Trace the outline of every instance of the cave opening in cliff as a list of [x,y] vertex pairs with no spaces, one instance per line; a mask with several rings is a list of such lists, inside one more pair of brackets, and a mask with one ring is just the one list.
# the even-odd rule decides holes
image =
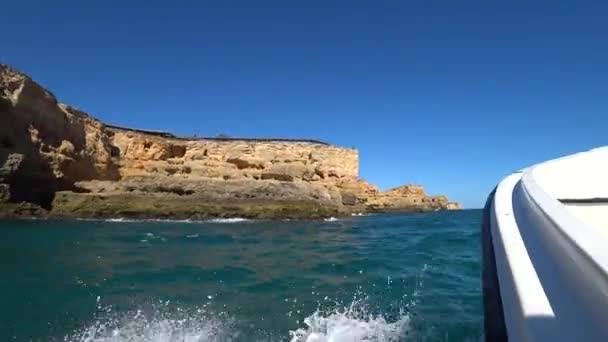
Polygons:
[[111,145],[110,148],[110,153],[111,157],[115,158],[120,156],[120,149],[116,146]]

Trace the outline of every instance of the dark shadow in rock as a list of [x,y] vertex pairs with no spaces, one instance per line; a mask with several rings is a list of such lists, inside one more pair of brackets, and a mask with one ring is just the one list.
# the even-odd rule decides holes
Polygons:
[[[58,106],[55,98],[47,91],[31,80],[26,79],[15,106],[8,99],[0,99],[0,183],[7,184],[10,192],[9,202],[27,202],[50,210],[56,192],[63,190],[74,190],[76,181],[95,179],[119,179],[118,166],[108,159],[105,170],[101,170],[86,153],[87,145],[85,124],[89,117],[81,112],[73,112],[68,108],[68,114]],[[73,145],[74,153],[66,157],[57,158],[58,150],[65,140]],[[108,158],[112,153],[108,137],[102,134],[103,145],[108,147]],[[44,150],[49,153],[41,153],[42,146]]]

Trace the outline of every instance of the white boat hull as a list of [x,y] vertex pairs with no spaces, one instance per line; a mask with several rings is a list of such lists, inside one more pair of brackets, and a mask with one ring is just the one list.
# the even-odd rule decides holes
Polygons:
[[608,224],[608,152],[608,148],[601,148],[536,165],[506,177],[489,197],[484,213],[482,232],[484,262],[482,275],[484,292],[485,336],[487,341],[608,341]]

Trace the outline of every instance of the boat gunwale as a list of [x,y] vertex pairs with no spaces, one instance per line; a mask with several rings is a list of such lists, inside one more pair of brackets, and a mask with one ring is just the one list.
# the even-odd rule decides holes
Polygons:
[[608,336],[608,328],[605,324],[605,319],[608,315],[608,250],[605,246],[607,241],[601,233],[578,218],[565,207],[558,198],[551,196],[538,182],[538,169],[554,166],[565,159],[576,158],[586,153],[592,153],[593,150],[560,158],[532,166],[524,171],[520,182],[522,190],[528,198],[526,205],[527,209],[528,221],[537,234],[541,234],[546,250],[558,269],[554,271],[561,272],[562,287],[567,288],[576,300],[581,312],[585,312],[587,317],[594,321],[592,325],[598,330],[586,332],[594,336]]

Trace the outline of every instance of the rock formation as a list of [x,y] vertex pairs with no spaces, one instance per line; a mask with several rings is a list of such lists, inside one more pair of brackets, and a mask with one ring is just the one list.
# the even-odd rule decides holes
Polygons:
[[460,204],[453,202],[449,202],[448,198],[444,195],[432,196],[427,195],[423,187],[418,185],[405,185],[380,193],[375,196],[371,197],[367,205],[370,210],[375,211],[402,211],[406,210],[417,211],[425,211],[446,209],[447,210],[454,210],[461,209]]
[[277,139],[181,138],[168,133],[130,129],[107,125],[79,110],[58,102],[54,95],[23,74],[5,65],[0,65],[0,216],[7,216],[182,218],[195,218],[238,216],[247,217],[323,217],[370,211],[459,209],[459,205],[449,202],[445,196],[427,196],[422,187],[406,186],[382,192],[372,185],[358,178],[358,154],[356,150],[338,147],[315,141]]

